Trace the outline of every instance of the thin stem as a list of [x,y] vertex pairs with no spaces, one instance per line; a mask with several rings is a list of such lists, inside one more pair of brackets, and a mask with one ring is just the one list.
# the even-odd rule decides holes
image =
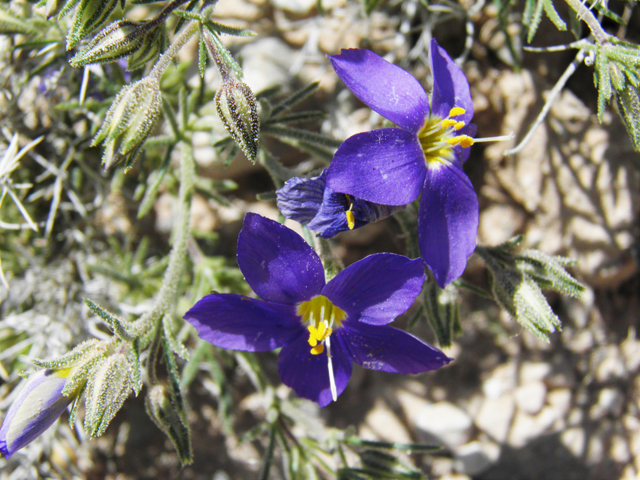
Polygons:
[[580,0],[565,0],[568,5],[576,12],[577,16],[585,22],[599,44],[604,44],[608,42],[610,35],[606,33],[598,21],[589,8],[586,7],[584,2]]
[[162,55],[149,74],[149,77],[154,78],[158,82],[170,63],[181,49],[197,31],[199,26],[199,23],[195,21],[190,21],[178,36],[174,40],[167,50]]
[[191,143],[182,141],[181,146],[180,185],[178,203],[174,217],[176,221],[173,231],[173,247],[170,253],[169,263],[163,279],[162,284],[156,298],[155,306],[135,323],[139,333],[146,333],[154,323],[158,322],[167,311],[170,305],[174,303],[179,284],[179,280],[183,273],[185,268],[187,253],[187,242],[189,235],[191,201],[194,188],[195,168]]
[[536,119],[534,123],[526,135],[517,146],[504,152],[503,155],[506,156],[512,155],[521,151],[531,139],[539,126],[542,124],[551,108],[557,96],[573,73],[574,73],[579,65],[584,59],[586,55],[586,50],[580,50],[574,59],[564,72],[551,91],[542,110]]
[[269,441],[266,453],[264,459],[261,471],[259,478],[261,480],[268,480],[273,458],[276,436],[276,424],[274,423],[271,427]]

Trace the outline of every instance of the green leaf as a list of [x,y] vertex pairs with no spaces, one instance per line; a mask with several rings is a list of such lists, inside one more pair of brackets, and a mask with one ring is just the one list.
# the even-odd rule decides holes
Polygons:
[[559,15],[555,9],[551,0],[539,0],[543,2],[543,4],[545,13],[547,16],[554,24],[559,31],[565,31],[567,27],[565,22],[561,19]]
[[435,281],[428,281],[424,286],[422,298],[428,320],[436,336],[439,345],[443,348],[447,348],[451,346],[453,340],[458,333],[460,324],[459,311],[458,295],[456,287],[452,285],[447,286],[445,289],[441,289]]
[[93,313],[107,323],[114,334],[123,341],[130,342],[135,338],[135,335],[128,323],[118,318],[89,299],[85,299],[85,303]]

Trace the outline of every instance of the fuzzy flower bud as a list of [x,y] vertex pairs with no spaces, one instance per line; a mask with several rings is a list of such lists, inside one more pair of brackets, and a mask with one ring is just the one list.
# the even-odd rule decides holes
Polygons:
[[81,0],[80,5],[76,11],[72,24],[67,36],[67,51],[76,46],[80,41],[83,38],[92,31],[102,26],[117,6],[120,0]]
[[149,76],[144,78],[122,89],[109,109],[102,127],[94,138],[92,143],[93,147],[102,141],[106,145],[102,159],[104,168],[108,170],[119,162],[124,161],[126,171],[132,166],[146,139],[150,134],[160,115],[162,97],[158,80]]
[[144,37],[145,33],[143,24],[139,22],[135,22],[126,20],[116,22],[112,23],[99,32],[87,46],[79,52],[70,60],[70,64],[74,67],[80,67],[88,64],[105,63],[114,61],[131,54],[140,48],[143,44]]
[[250,161],[255,164],[257,154],[259,129],[259,118],[256,99],[250,88],[244,83],[234,80],[228,79],[216,93],[215,100],[217,111],[227,130],[236,143],[242,150]]
[[87,384],[86,395],[85,429],[91,437],[101,436],[111,421],[122,406],[132,389],[133,371],[125,355],[118,353],[105,358],[94,371]]
[[0,450],[7,458],[42,434],[45,430],[51,426],[74,399],[74,395],[66,396],[62,393],[66,383],[69,369],[59,370],[44,369],[30,375],[26,383],[9,409],[0,429]]

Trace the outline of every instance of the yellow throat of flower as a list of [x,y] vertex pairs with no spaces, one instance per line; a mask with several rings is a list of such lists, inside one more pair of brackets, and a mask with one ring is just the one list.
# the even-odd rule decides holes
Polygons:
[[300,303],[297,307],[297,313],[301,318],[304,326],[305,324],[309,331],[309,344],[312,348],[310,353],[317,355],[324,351],[324,344],[329,338],[334,329],[340,328],[344,319],[346,318],[346,312],[336,306],[326,297],[322,295],[317,295],[311,299]]
[[309,333],[309,337],[308,342],[311,347],[311,355],[319,355],[323,353],[326,346],[330,386],[333,401],[337,401],[337,392],[332,363],[330,337],[334,330],[339,329],[347,315],[345,311],[336,306],[326,297],[322,295],[318,295],[309,300],[302,302],[297,305],[297,313],[300,317],[303,325],[307,326]]
[[457,132],[465,126],[465,122],[454,118],[466,113],[464,109],[459,107],[455,107],[450,110],[448,118],[443,119],[439,116],[429,115],[426,120],[424,125],[418,133],[418,137],[425,156],[427,166],[436,166],[442,164],[446,164],[453,158],[453,147],[457,145],[467,148],[474,144],[474,139],[467,135],[457,135]]

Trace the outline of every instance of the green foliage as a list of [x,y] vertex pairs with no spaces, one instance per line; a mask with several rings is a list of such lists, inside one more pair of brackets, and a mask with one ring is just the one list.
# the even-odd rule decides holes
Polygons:
[[436,336],[439,345],[444,348],[450,347],[454,338],[462,333],[460,320],[458,292],[456,286],[452,284],[443,289],[440,288],[435,281],[427,281],[424,286],[421,298],[424,306],[424,312]]
[[580,296],[585,288],[564,269],[573,264],[572,260],[563,257],[547,255],[535,250],[525,250],[519,253],[514,253],[522,238],[517,237],[505,243],[494,247],[477,247],[476,252],[484,261],[490,272],[492,292],[495,300],[515,319],[542,339],[548,342],[550,334],[561,328],[560,321],[551,308],[541,290],[542,288],[552,290],[572,296]]
[[623,121],[636,151],[640,151],[640,46],[612,39],[609,43],[602,45],[585,45],[585,47],[595,55],[595,82],[598,89],[598,117],[601,122],[605,106],[614,96],[620,117]]
[[543,11],[550,20],[551,20],[558,30],[563,31],[567,29],[566,23],[561,19],[553,4],[552,0],[527,0],[525,4],[525,9],[522,22],[527,29],[527,41],[531,42],[536,33],[542,18]]

